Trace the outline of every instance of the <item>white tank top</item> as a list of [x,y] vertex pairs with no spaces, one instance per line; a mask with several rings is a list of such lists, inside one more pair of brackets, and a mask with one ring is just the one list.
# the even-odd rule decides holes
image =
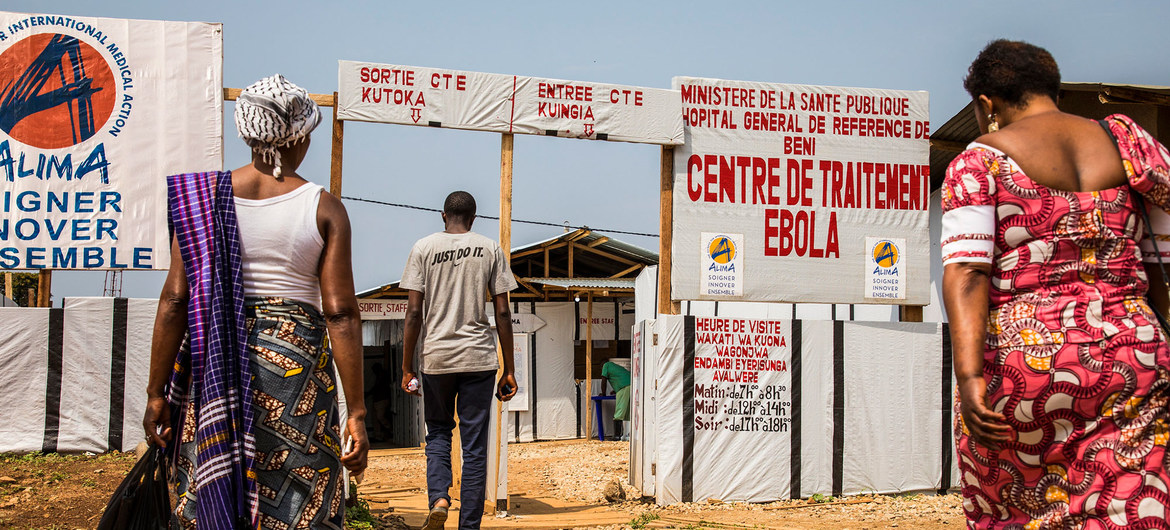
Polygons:
[[235,201],[242,247],[242,280],[245,297],[280,297],[308,303],[320,310],[321,300],[318,267],[324,244],[317,225],[317,213],[322,187],[312,183],[307,183],[292,191],[275,197],[257,200],[235,197]]

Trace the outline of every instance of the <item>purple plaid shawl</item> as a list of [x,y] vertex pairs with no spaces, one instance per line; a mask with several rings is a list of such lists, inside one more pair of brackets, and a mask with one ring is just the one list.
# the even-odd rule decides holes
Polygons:
[[[253,468],[256,453],[252,427],[251,386],[243,308],[244,299],[241,278],[241,247],[232,189],[230,172],[209,172],[168,176],[168,195],[171,225],[180,247],[189,286],[188,327],[189,353],[179,352],[168,394],[174,407],[188,399],[193,400],[197,416],[195,438],[198,448],[194,474],[197,502],[197,519],[200,529],[228,530],[244,527],[256,528],[258,499]],[[172,414],[175,449],[182,434],[181,414]]]

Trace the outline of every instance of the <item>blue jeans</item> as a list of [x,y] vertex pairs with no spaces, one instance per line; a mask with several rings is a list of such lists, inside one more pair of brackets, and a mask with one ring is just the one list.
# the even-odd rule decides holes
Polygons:
[[496,370],[489,371],[431,375],[423,373],[421,380],[425,421],[427,429],[425,453],[427,461],[427,477],[429,502],[432,507],[440,498],[450,502],[449,490],[452,486],[451,453],[452,432],[456,425],[454,413],[458,412],[463,464],[460,496],[459,529],[479,529],[483,513],[487,476],[488,424],[494,391]]

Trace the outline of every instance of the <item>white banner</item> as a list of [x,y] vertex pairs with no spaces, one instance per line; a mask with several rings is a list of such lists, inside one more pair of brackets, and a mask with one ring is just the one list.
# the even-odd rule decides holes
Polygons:
[[[926,92],[812,86],[676,77],[673,85],[680,90],[688,142],[675,150],[672,298],[787,302],[890,303],[921,305],[929,304],[929,147],[928,96]],[[869,260],[866,238],[903,239],[902,299],[867,298],[862,266]],[[742,234],[741,266],[752,272],[730,282],[738,288],[710,289],[708,272],[718,260],[709,236]]]
[[164,269],[170,266],[165,177],[171,174],[222,169],[223,122],[222,63],[222,30],[219,24],[0,13],[0,269]]
[[361,320],[404,320],[407,306],[407,300],[403,299],[359,299],[358,302],[361,315]]
[[678,91],[671,90],[409,66],[345,61],[339,61],[338,115],[339,119],[475,130],[668,145],[680,145],[683,141],[683,125]]

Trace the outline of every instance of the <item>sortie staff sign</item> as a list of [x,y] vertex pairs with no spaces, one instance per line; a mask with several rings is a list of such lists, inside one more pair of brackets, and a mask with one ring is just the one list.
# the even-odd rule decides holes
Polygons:
[[667,145],[680,145],[683,141],[683,128],[678,91],[671,90],[409,66],[339,61],[338,115],[339,119],[474,130]]
[[[163,269],[170,265],[165,176],[172,174],[222,168],[222,36],[220,24],[133,20],[0,12],[0,269]],[[182,57],[182,67],[175,66],[174,57]]]
[[[839,303],[925,304],[929,302],[929,145],[928,96],[926,92],[814,86],[676,77],[673,86],[680,90],[688,142],[675,150],[672,299],[696,299]],[[872,268],[874,249],[866,247],[866,240],[904,241],[896,264],[887,259]],[[895,290],[866,289],[868,277],[897,278]]]

